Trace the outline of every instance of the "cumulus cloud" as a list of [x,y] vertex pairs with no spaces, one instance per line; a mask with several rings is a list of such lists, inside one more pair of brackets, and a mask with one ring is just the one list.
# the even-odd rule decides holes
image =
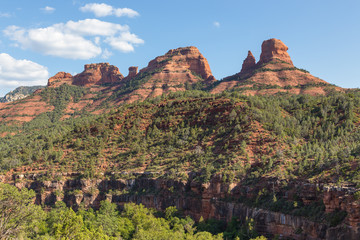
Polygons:
[[115,49],[124,52],[129,52],[134,51],[134,46],[145,42],[134,34],[130,33],[130,29],[127,25],[123,25],[101,21],[97,19],[86,19],[75,22],[76,21],[69,21],[66,23],[58,23],[48,27],[44,28],[25,29],[17,26],[9,26],[4,30],[4,34],[17,43],[21,47],[24,49],[28,49],[48,55],[72,59],[89,59],[98,56],[102,53],[101,43],[106,43]]
[[40,9],[44,12],[47,13],[53,13],[55,10],[55,8],[48,6],[45,7]]
[[76,34],[84,36],[93,36],[97,35],[104,36],[110,36],[114,35],[119,32],[129,31],[129,27],[126,25],[115,24],[113,23],[101,21],[97,19],[84,19],[86,20],[81,20],[76,22],[72,21],[69,21],[65,24],[55,24],[54,27],[64,32],[66,32],[72,34]]
[[109,37],[105,39],[105,43],[106,42],[115,49],[116,49],[123,52],[130,52],[134,51],[134,45],[142,44],[145,42],[136,35],[128,32],[122,32],[120,36],[116,37]]
[[90,12],[94,13],[96,17],[114,16],[119,17],[124,17],[124,16],[132,18],[133,17],[139,16],[139,13],[132,9],[128,8],[115,8],[111,6],[104,3],[89,3],[79,9],[83,12]]
[[214,21],[216,22],[213,22],[213,25],[218,28],[220,27],[220,23],[218,21]]
[[49,75],[47,68],[41,65],[36,63],[29,60],[18,60],[14,58],[8,54],[4,53],[0,53],[0,86],[10,87],[14,87],[28,85],[42,85],[46,84],[48,79]]
[[95,57],[101,53],[101,48],[97,46],[91,41],[86,39],[80,35],[75,34],[67,33],[58,28],[53,26],[45,28],[30,29],[28,30],[14,26],[10,26],[4,30],[4,33],[19,44],[22,48],[27,49],[31,49],[34,51],[42,53],[46,55],[50,55],[60,57],[74,59],[87,59]]

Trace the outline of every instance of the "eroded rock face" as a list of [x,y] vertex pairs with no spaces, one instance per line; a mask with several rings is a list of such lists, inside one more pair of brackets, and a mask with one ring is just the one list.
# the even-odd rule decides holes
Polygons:
[[[185,47],[170,50],[165,55],[157,57],[149,62],[148,66],[140,70],[140,71],[136,76],[137,80],[141,82],[141,86],[129,94],[124,100],[128,102],[141,101],[150,97],[156,97],[171,92],[182,91],[193,88],[194,85],[199,88],[208,86],[216,80],[212,74],[208,63],[206,59],[199,51],[196,47]],[[127,77],[123,81],[133,81],[134,79]]]
[[[220,175],[214,176],[210,182],[202,184],[193,180],[191,175],[187,181],[147,178],[146,176],[135,179],[126,179],[108,180],[110,178],[86,180],[79,180],[75,174],[67,174],[57,175],[63,180],[53,181],[41,181],[41,176],[37,174],[20,174],[13,177],[14,184],[19,188],[25,187],[32,189],[37,193],[36,204],[52,205],[57,201],[64,201],[67,205],[77,209],[82,203],[87,207],[99,208],[101,200],[108,200],[121,206],[129,202],[142,203],[147,207],[164,210],[171,205],[183,210],[185,215],[189,215],[198,221],[201,217],[205,219],[215,219],[229,222],[234,217],[242,221],[252,217],[255,221],[255,227],[258,232],[271,238],[278,234],[285,239],[289,238],[301,240],[306,239],[360,239],[360,206],[359,201],[354,200],[354,193],[360,189],[349,187],[331,187],[299,182],[291,182],[285,189],[282,183],[270,180],[249,186],[238,183],[225,183]],[[348,214],[344,221],[336,227],[331,227],[327,222],[315,222],[303,217],[251,207],[239,202],[240,199],[253,199],[258,196],[259,191],[264,189],[272,189],[278,196],[291,201],[301,201],[306,205],[316,202],[323,201],[328,213],[338,210],[345,210]]]
[[73,82],[73,77],[70,73],[62,72],[58,72],[56,75],[50,78],[49,78],[47,86],[50,87],[57,87],[63,84],[67,84],[71,85]]
[[274,59],[278,59],[282,61],[284,61],[290,64],[293,64],[289,55],[287,52],[288,48],[282,41],[278,39],[273,38],[268,40],[267,40],[262,43],[262,50],[259,63],[257,64],[263,64],[271,61]]
[[[169,78],[172,78],[171,74],[178,75],[175,73],[185,73],[187,72],[191,74],[194,73],[200,76],[203,80],[207,81],[211,81],[215,80],[214,76],[213,76],[209,65],[206,58],[204,57],[196,47],[190,46],[191,47],[186,47],[174,49],[169,50],[164,56],[160,56],[149,62],[148,66],[140,71],[141,72],[150,71],[156,69],[163,68],[163,72],[169,74]],[[190,77],[185,78],[189,80]]]
[[128,78],[132,78],[137,75],[138,71],[138,67],[134,66],[130,66],[132,67],[129,67],[129,73],[127,77]]
[[76,85],[82,86],[99,85],[109,83],[116,83],[123,79],[124,77],[116,66],[111,65],[108,63],[98,63],[96,64],[86,64],[83,72],[73,77],[73,84]]
[[241,73],[243,73],[251,71],[255,68],[256,64],[256,60],[251,51],[248,51],[248,55],[244,61],[243,62],[242,66]]

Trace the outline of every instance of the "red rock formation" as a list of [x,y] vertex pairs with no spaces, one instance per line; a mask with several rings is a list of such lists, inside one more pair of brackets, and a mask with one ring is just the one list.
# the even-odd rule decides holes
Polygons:
[[[234,217],[242,221],[252,217],[255,221],[255,228],[259,233],[272,237],[278,235],[285,239],[289,238],[298,240],[309,239],[360,239],[360,202],[354,200],[354,194],[357,189],[352,188],[330,187],[305,183],[289,182],[285,190],[282,183],[275,181],[264,181],[251,186],[235,183],[229,184],[224,182],[221,176],[215,176],[206,184],[202,184],[189,178],[188,181],[181,181],[161,179],[147,178],[145,173],[136,173],[141,178],[131,179],[119,179],[115,180],[110,178],[86,180],[77,178],[80,174],[70,173],[55,173],[54,177],[61,177],[61,181],[41,181],[42,174],[36,173],[32,174],[19,174],[0,176],[0,181],[12,183],[19,188],[32,188],[37,194],[35,203],[46,205],[53,205],[57,201],[62,201],[76,209],[82,204],[86,207],[100,208],[100,201],[107,199],[120,205],[130,202],[141,203],[148,207],[160,210],[164,210],[171,205],[183,210],[185,215],[191,215],[196,221],[201,218],[222,220],[229,222]],[[252,207],[243,204],[238,200],[250,197],[255,200],[261,189],[271,189],[279,195],[290,200],[296,195],[298,199],[305,199],[304,204],[310,204],[316,202],[323,201],[329,214],[335,210],[344,210],[349,214],[338,226],[332,227],[324,221],[316,222],[304,217]],[[112,194],[110,190],[125,193],[119,194]],[[68,194],[64,193],[77,189],[76,193]],[[129,194],[129,192],[139,192],[143,194]]]
[[71,85],[73,81],[73,77],[70,73],[62,72],[58,72],[56,75],[50,78],[49,78],[47,86],[50,87],[57,87],[63,84],[67,84]]
[[259,62],[255,64],[255,59],[250,50],[247,57],[244,61],[241,72],[223,79],[215,88],[210,91],[213,93],[220,93],[227,90],[237,89],[240,92],[247,95],[272,95],[281,92],[295,94],[324,95],[327,93],[327,90],[332,89],[342,91],[341,88],[332,86],[325,81],[313,76],[307,71],[297,68],[294,66],[288,53],[287,52],[288,48],[281,40],[275,39],[270,39],[263,42],[262,46],[262,50]]
[[96,64],[89,64],[85,65],[84,70],[83,72],[73,77],[73,83],[74,85],[85,86],[90,86],[95,84],[98,85],[108,83],[116,83],[123,79],[124,78],[117,67],[109,64],[110,63],[100,63]]
[[[199,51],[196,47],[190,46],[191,47],[186,47],[169,50],[164,56],[160,56],[149,62],[148,66],[140,71],[141,72],[149,71],[163,67],[165,73],[178,73],[175,71],[181,71],[188,70],[201,76],[202,79],[206,81],[211,81],[215,80],[214,76],[212,75],[210,67],[206,59]],[[168,76],[171,77],[171,75]],[[189,79],[189,77],[186,78]]]
[[[199,51],[196,47],[186,47],[169,50],[165,55],[157,57],[149,62],[148,66],[145,68],[140,70],[138,76],[143,78],[144,82],[141,87],[139,87],[123,100],[131,102],[139,100],[143,100],[149,97],[156,97],[169,92],[182,91],[186,90],[186,86],[191,86],[196,83],[201,83],[204,85],[209,85],[216,80],[212,74],[208,63],[206,59]],[[130,80],[128,77],[124,80]]]
[[287,52],[288,48],[282,41],[274,38],[264,41],[262,44],[262,50],[260,58],[259,65],[272,61],[274,59],[278,59],[282,61],[284,61],[292,65],[293,64],[289,55]]
[[243,73],[248,72],[253,70],[256,65],[256,60],[251,51],[248,51],[248,55],[246,59],[243,62],[242,68],[240,73]]
[[138,71],[138,67],[132,66],[130,67],[129,68],[129,73],[127,77],[127,78],[131,78],[137,75]]

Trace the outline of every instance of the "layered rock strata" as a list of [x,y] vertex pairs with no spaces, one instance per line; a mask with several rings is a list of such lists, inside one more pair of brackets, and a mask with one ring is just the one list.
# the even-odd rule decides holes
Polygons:
[[86,64],[83,72],[73,77],[73,84],[76,85],[84,86],[107,84],[116,83],[123,79],[124,77],[120,72],[118,68],[108,63],[100,63],[96,64]]
[[[58,201],[62,201],[76,209],[82,204],[88,207],[99,207],[100,201],[107,200],[122,205],[128,202],[142,203],[147,207],[163,210],[170,206],[175,206],[186,214],[198,220],[202,217],[206,219],[216,219],[228,222],[234,217],[243,223],[249,217],[254,219],[256,223],[255,227],[258,232],[269,237],[279,236],[283,238],[299,239],[360,239],[360,224],[359,215],[360,205],[358,200],[354,200],[354,194],[360,190],[352,187],[329,187],[321,185],[297,182],[290,183],[284,191],[283,184],[276,181],[270,181],[252,186],[244,186],[239,183],[225,184],[220,175],[215,177],[208,183],[203,184],[193,181],[191,175],[188,181],[179,181],[150,178],[151,173],[139,173],[143,177],[134,179],[117,179],[112,180],[104,179],[82,180],[77,179],[75,174],[58,175],[64,180],[52,181],[40,181],[41,176],[36,174],[20,175],[14,175],[14,184],[20,188],[24,187],[33,189],[37,192],[36,203],[40,204],[51,205]],[[339,224],[333,227],[325,222],[316,222],[303,217],[252,207],[243,203],[241,199],[254,199],[262,189],[271,189],[279,197],[292,201],[296,199],[306,204],[322,201],[325,206],[325,212],[329,213],[342,210],[347,212],[347,217]],[[6,177],[2,176],[2,180],[6,182]],[[109,178],[117,178],[116,174]]]

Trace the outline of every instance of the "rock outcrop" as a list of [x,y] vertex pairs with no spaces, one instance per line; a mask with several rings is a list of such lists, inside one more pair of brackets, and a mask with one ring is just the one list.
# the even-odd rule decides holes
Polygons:
[[132,67],[129,67],[129,73],[127,77],[125,78],[131,78],[135,77],[138,73],[138,67],[134,66],[130,66]]
[[124,77],[116,66],[111,65],[108,63],[99,63],[97,64],[86,64],[83,72],[73,77],[73,83],[74,85],[85,86],[97,85],[106,84],[117,83],[121,81]]
[[261,48],[262,50],[258,64],[263,64],[271,61],[275,59],[277,59],[288,63],[292,65],[293,65],[292,61],[288,53],[287,54],[288,48],[282,41],[278,39],[273,38],[263,42]]
[[47,86],[50,87],[58,87],[63,84],[73,85],[73,77],[70,73],[62,72],[58,72],[57,74],[50,78],[49,78]]
[[251,71],[253,71],[256,65],[256,60],[251,51],[248,51],[248,55],[244,61],[243,60],[242,68],[240,73],[245,73]]
[[[138,178],[120,179],[116,178],[116,173],[102,179],[79,179],[77,174],[71,173],[57,174],[57,178],[62,180],[50,181],[42,181],[42,174],[25,174],[13,175],[13,184],[19,188],[25,187],[32,189],[37,193],[35,203],[45,205],[52,205],[57,201],[64,201],[67,205],[76,209],[82,204],[86,207],[92,207],[99,208],[101,200],[107,200],[122,206],[128,202],[142,203],[147,207],[163,210],[170,206],[175,206],[198,221],[200,218],[221,220],[228,222],[235,218],[243,222],[252,217],[255,221],[255,228],[258,232],[271,238],[277,235],[285,239],[316,239],[343,240],[360,238],[359,202],[354,200],[354,193],[360,190],[355,188],[341,187],[328,187],[323,185],[295,182],[291,182],[284,188],[283,183],[271,180],[249,186],[238,183],[225,183],[220,175],[213,177],[209,183],[200,183],[193,180],[195,176],[189,175],[188,181],[181,181],[150,178],[148,173],[135,173]],[[325,203],[325,211],[329,213],[341,210],[347,211],[347,216],[336,224],[332,225],[325,221],[313,221],[305,217],[292,215],[249,206],[249,201],[255,200],[263,189],[269,189],[279,197],[288,201],[302,202],[307,205],[321,201]],[[7,176],[0,176],[1,181],[6,181]],[[241,202],[247,199],[247,204]]]
[[255,59],[250,50],[247,57],[244,61],[241,72],[223,79],[211,92],[214,93],[219,93],[228,90],[235,90],[247,95],[267,94],[269,95],[284,92],[294,94],[324,95],[330,90],[336,90],[341,91],[342,89],[331,85],[328,83],[310,74],[308,71],[295,67],[288,53],[287,54],[288,47],[280,40],[274,38],[264,41],[262,44],[262,50],[259,62],[255,63]]
[[[211,82],[215,80],[214,76],[213,76],[208,63],[206,59],[200,52],[196,47],[190,46],[191,47],[186,47],[169,50],[164,56],[160,56],[149,62],[148,66],[139,72],[149,72],[153,70],[163,68],[161,72],[167,74],[168,78],[178,78],[180,74],[180,76],[184,75],[186,80],[195,82],[201,80]],[[195,79],[198,75],[202,79]],[[195,73],[197,76],[194,76]]]
[[[139,100],[143,100],[149,97],[155,97],[169,92],[182,91],[186,90],[187,87],[192,88],[192,86],[196,84],[204,86],[204,87],[209,85],[216,81],[215,77],[213,76],[208,63],[206,59],[196,47],[189,46],[191,47],[186,47],[169,50],[165,55],[157,57],[149,62],[148,66],[140,70],[140,71],[136,76],[136,81],[143,83],[136,90],[131,93],[125,101],[129,101],[131,102]],[[125,81],[132,81],[128,76]]]

